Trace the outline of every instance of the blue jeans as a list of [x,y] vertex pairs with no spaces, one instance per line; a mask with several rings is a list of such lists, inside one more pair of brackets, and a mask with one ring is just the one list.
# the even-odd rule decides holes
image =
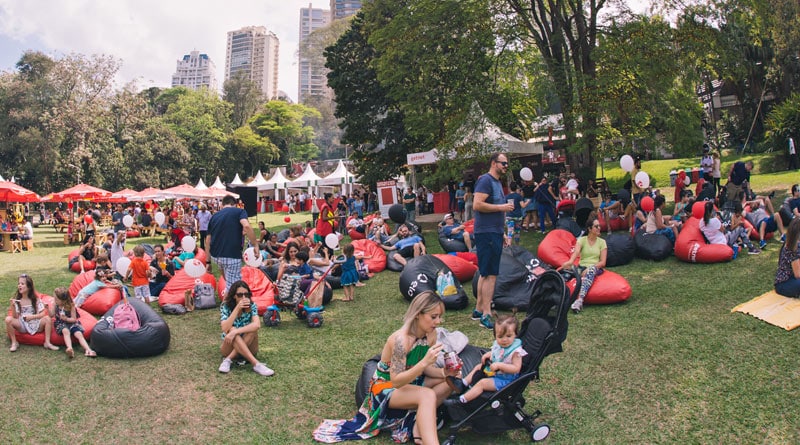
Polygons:
[[778,294],[789,297],[794,298],[800,297],[800,279],[792,278],[784,282],[775,285],[775,290]]
[[554,227],[556,220],[555,212],[552,205],[542,203],[538,203],[538,211],[541,231],[544,232],[545,230],[545,216],[549,216],[552,224]]

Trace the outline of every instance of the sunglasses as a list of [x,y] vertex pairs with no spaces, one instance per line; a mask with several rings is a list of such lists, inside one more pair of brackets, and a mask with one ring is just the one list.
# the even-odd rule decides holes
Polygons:
[[592,227],[593,228],[601,228],[601,225],[597,224],[593,224]]
[[500,162],[502,161],[497,161],[495,162],[505,167],[508,167],[509,163],[506,161]]
[[235,295],[239,297],[244,297],[249,298],[253,295],[252,294],[251,292],[236,292]]

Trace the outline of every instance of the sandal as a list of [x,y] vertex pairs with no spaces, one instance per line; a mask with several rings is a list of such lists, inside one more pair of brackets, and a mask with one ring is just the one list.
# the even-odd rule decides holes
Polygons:
[[70,359],[74,358],[74,352],[73,348],[67,348],[65,352]]
[[54,351],[58,351],[59,349],[59,347],[49,343],[47,343],[43,345],[44,348],[50,350]]
[[19,347],[19,343],[12,343],[9,350],[11,352],[15,352],[17,351]]
[[85,352],[85,356],[88,357],[93,358],[97,357],[97,355],[95,351],[92,350],[88,350]]

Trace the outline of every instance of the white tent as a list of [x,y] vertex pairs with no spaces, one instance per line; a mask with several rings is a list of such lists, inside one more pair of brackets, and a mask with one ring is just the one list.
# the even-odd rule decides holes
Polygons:
[[215,182],[209,187],[213,189],[225,190],[225,186],[222,182],[219,176],[217,176]]
[[260,169],[254,179],[247,184],[250,187],[255,187],[259,189],[260,190],[262,190],[262,186],[266,185],[267,181],[262,174],[261,170]]
[[318,185],[338,185],[350,183],[355,183],[355,176],[347,170],[342,160],[340,160],[335,170],[329,175],[322,179],[318,181]]
[[242,181],[237,173],[234,178],[233,181],[231,181],[230,185],[235,186],[240,185],[244,185],[243,181]]
[[290,182],[284,175],[280,168],[276,168],[276,170],[272,177],[268,180],[266,182],[263,188],[260,187],[259,190],[279,189],[283,189],[287,186],[285,185]]
[[5,181],[1,175],[0,176],[0,181]]
[[302,175],[288,183],[286,187],[293,188],[309,188],[317,184],[317,182],[322,179],[313,171],[310,162],[306,167]]
[[208,188],[204,183],[203,179],[201,177],[195,187],[198,190],[207,190]]

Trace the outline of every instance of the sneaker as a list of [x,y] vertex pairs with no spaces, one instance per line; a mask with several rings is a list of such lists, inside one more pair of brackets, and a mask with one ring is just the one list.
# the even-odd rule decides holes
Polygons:
[[767,243],[766,242],[765,240],[761,240],[759,244],[759,248],[762,249],[764,249],[765,248]]
[[264,363],[259,363],[253,367],[254,372],[255,372],[260,375],[268,377],[273,375],[274,371],[266,366]]
[[446,382],[453,392],[460,394],[464,393],[468,389],[461,378],[450,376],[446,376]]
[[737,258],[739,250],[739,246],[735,244],[735,245],[732,246],[733,251],[733,255],[732,259],[736,260],[735,259]]
[[583,306],[583,299],[579,298],[571,305],[571,309],[572,309],[574,313],[578,313],[582,310]]
[[472,320],[480,320],[483,315],[482,313],[476,310],[473,310],[471,317]]
[[480,321],[480,325],[488,329],[494,329],[494,323],[490,314],[485,314],[481,316]]
[[218,369],[220,373],[229,373],[231,368],[232,360],[228,358],[225,358],[220,365]]
[[786,236],[785,234],[782,234],[780,240],[782,241],[780,242],[785,242]]
[[751,246],[748,250],[748,254],[752,255],[756,255],[761,253],[761,250],[755,247],[756,246]]

